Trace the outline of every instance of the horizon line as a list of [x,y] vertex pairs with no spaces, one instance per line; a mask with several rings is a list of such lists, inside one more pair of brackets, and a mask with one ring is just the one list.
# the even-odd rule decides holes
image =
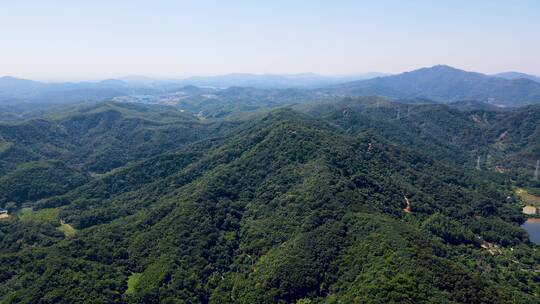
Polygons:
[[518,73],[536,77],[540,77],[539,75],[523,72],[514,69],[510,70],[502,71],[495,73],[488,73],[470,70],[445,64],[437,64],[429,66],[424,66],[395,73],[374,71],[348,73],[330,74],[314,72],[283,73],[247,72],[210,73],[206,74],[195,74],[172,76],[146,76],[150,74],[129,74],[121,76],[97,77],[89,77],[87,78],[79,76],[69,77],[29,77],[10,74],[0,75],[0,78],[12,78],[20,80],[28,80],[38,82],[46,83],[93,82],[100,82],[110,80],[119,80],[129,82],[128,78],[145,78],[156,81],[176,81],[189,80],[190,78],[221,77],[238,75],[255,76],[306,76],[310,75],[322,77],[335,78],[340,78],[360,76],[368,76],[371,74],[381,74],[373,78],[380,77],[392,76],[414,71],[442,66],[471,73],[478,73],[489,76],[496,76],[505,73]]

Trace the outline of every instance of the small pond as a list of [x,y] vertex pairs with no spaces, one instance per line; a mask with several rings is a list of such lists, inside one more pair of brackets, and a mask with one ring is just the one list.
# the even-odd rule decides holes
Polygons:
[[521,227],[525,229],[528,232],[531,243],[532,242],[540,245],[540,218],[531,218],[526,221]]

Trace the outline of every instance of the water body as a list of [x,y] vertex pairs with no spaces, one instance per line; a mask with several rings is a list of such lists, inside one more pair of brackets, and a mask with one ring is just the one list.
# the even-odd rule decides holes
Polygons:
[[540,245],[540,219],[536,218],[534,219],[528,219],[521,227],[525,229],[528,232],[530,241],[536,244]]

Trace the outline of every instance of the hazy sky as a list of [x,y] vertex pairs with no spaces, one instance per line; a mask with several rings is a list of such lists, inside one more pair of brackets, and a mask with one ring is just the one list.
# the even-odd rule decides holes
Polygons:
[[46,80],[75,79],[92,79],[136,75],[159,77],[220,74],[235,72],[268,73],[291,73],[312,72],[326,74],[348,74],[374,71],[393,73],[438,64],[447,64],[463,69],[489,73],[514,70],[540,75],[540,1],[483,0],[467,1],[405,1],[292,1],[164,1],[110,0],[106,1],[0,0],[0,74]]

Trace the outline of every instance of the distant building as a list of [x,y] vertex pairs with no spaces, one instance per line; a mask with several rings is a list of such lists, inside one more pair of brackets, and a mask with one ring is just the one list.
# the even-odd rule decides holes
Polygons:
[[537,208],[533,206],[527,206],[523,207],[522,211],[524,214],[533,215],[537,214]]

